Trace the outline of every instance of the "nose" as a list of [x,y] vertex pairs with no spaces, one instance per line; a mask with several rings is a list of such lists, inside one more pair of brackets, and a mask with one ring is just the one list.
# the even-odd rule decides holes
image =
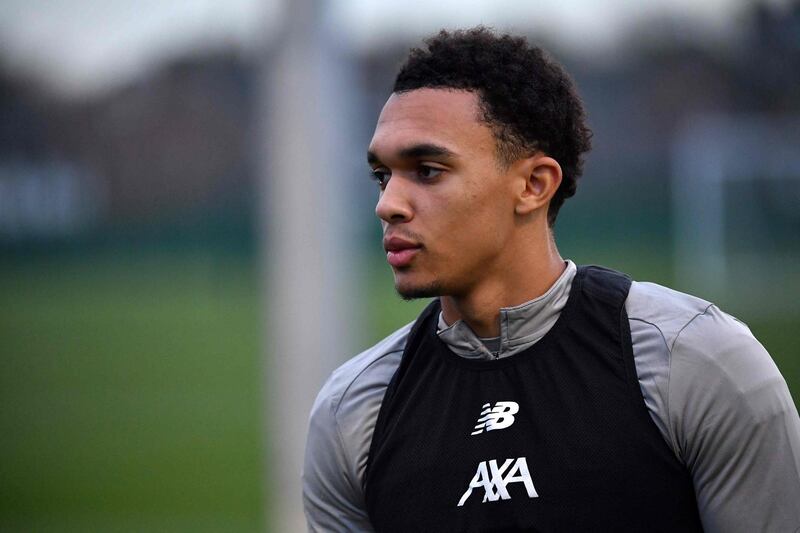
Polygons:
[[378,200],[375,211],[377,216],[383,221],[390,224],[401,223],[410,221],[413,217],[413,210],[409,200],[409,193],[405,181],[399,175],[390,179],[381,193]]

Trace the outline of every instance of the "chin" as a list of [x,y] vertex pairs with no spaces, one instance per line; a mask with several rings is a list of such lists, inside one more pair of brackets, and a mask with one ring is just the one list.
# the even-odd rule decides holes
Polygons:
[[442,295],[442,285],[437,281],[431,281],[426,283],[422,282],[414,282],[410,280],[404,280],[395,273],[395,288],[398,295],[406,301],[423,298],[437,297]]

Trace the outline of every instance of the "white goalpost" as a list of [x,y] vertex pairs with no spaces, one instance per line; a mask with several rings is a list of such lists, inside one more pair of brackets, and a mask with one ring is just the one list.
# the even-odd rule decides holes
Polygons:
[[797,289],[800,282],[800,227],[788,229],[796,235],[778,251],[756,242],[749,242],[746,251],[733,249],[738,237],[731,229],[731,222],[749,217],[744,223],[753,226],[751,233],[760,233],[764,241],[768,240],[774,222],[758,216],[758,203],[763,201],[763,195],[752,197],[732,197],[733,184],[749,182],[760,189],[768,189],[778,212],[783,211],[791,224],[800,212],[800,117],[778,118],[764,116],[701,115],[688,122],[680,132],[673,147],[671,184],[672,194],[673,237],[676,285],[683,290],[752,310],[761,314],[800,308]]
[[355,318],[353,286],[357,276],[352,200],[348,195],[354,158],[362,161],[364,148],[354,147],[354,108],[359,98],[351,63],[325,14],[328,3],[317,0],[298,0],[284,3],[282,31],[264,51],[258,98],[261,129],[255,147],[261,176],[260,189],[262,293],[264,364],[265,441],[267,445],[265,488],[271,498],[266,525],[269,532],[305,531],[301,499],[301,474],[309,412],[318,389],[331,370],[346,357],[355,353],[352,340]]

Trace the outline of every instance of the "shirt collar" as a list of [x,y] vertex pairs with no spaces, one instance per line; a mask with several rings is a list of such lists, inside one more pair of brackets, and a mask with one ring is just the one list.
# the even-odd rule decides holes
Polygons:
[[573,279],[577,271],[576,265],[567,259],[565,271],[543,295],[517,306],[500,309],[500,332],[498,353],[494,354],[487,348],[485,343],[471,330],[467,324],[460,320],[451,325],[446,324],[441,311],[438,318],[438,336],[455,353],[465,358],[478,359],[492,359],[509,356],[525,350],[543,337],[556,322],[568,299]]

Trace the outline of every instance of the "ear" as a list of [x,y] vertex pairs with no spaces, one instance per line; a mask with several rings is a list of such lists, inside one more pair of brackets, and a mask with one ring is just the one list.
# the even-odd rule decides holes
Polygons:
[[519,215],[527,215],[537,210],[541,210],[546,215],[550,201],[560,185],[562,178],[562,169],[556,160],[542,153],[537,153],[525,159],[520,160],[515,163],[515,172],[519,178],[516,182],[519,186],[515,192],[515,213]]

